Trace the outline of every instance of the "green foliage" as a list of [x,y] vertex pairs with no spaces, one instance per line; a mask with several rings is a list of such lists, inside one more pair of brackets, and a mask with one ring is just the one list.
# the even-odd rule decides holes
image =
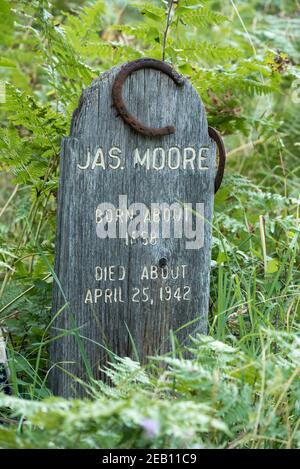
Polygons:
[[[0,326],[5,325],[7,331],[9,361],[14,398],[1,397],[3,420],[11,423],[0,428],[0,447],[202,447],[299,447],[299,186],[299,104],[296,99],[299,70],[299,6],[293,1],[264,3],[260,0],[233,2],[182,0],[173,4],[168,21],[169,3],[165,1],[135,2],[100,0],[78,2],[14,1],[0,0],[0,82],[5,82],[6,100],[0,104],[0,164],[1,170],[0,217]],[[47,385],[49,331],[54,243],[57,183],[61,138],[68,134],[72,115],[82,91],[100,73],[119,63],[145,56],[161,59],[163,55],[176,69],[189,77],[204,102],[209,122],[225,135],[228,158],[225,180],[215,199],[210,307],[209,312],[210,338],[194,337],[191,359],[183,359],[185,350],[177,343],[172,356],[154,358],[147,369],[127,358],[119,359],[106,371],[114,387],[98,382],[84,383],[92,401],[38,400],[51,395]]]
[[[101,385],[99,390],[94,386],[92,399],[83,401],[53,398],[38,402],[0,396],[0,406],[10,409],[10,419],[23,418],[22,432],[15,432],[14,427],[0,429],[0,447],[39,448],[187,448],[215,447],[288,448],[300,446],[299,417],[299,371],[300,335],[261,331],[263,354],[255,359],[245,353],[209,337],[198,335],[193,339],[190,359],[160,357],[159,361],[166,366],[158,376],[150,369],[146,370],[128,358],[118,360],[107,372],[114,386]],[[151,368],[156,369],[155,360]]]

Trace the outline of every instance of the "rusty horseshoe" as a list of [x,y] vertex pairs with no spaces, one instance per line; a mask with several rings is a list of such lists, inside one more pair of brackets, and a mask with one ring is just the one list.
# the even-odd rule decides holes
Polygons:
[[[161,61],[149,58],[142,58],[124,65],[118,74],[113,84],[112,91],[113,104],[119,115],[124,121],[127,124],[137,132],[149,137],[163,136],[175,133],[176,128],[172,125],[159,128],[149,127],[138,121],[127,109],[123,99],[122,92],[123,85],[128,76],[132,73],[141,69],[148,68],[158,70],[167,75],[172,79],[177,86],[183,86],[185,82],[184,77],[178,73],[169,65]],[[219,154],[219,160],[218,167],[215,179],[215,194],[218,190],[222,181],[225,167],[226,155],[224,144],[220,134],[212,127],[208,127],[208,133],[210,138],[214,140],[217,146]]]
[[149,68],[158,70],[166,74],[174,81],[177,86],[184,86],[184,78],[173,69],[172,67],[165,63],[158,60],[144,58],[129,63],[122,67],[114,82],[112,90],[113,103],[118,112],[118,115],[129,125],[135,130],[140,133],[147,136],[162,136],[175,133],[175,127],[171,125],[160,128],[149,127],[139,122],[126,108],[122,95],[122,88],[125,81],[130,74],[140,69]]
[[208,126],[208,133],[210,138],[213,139],[217,146],[219,155],[219,159],[217,172],[215,178],[215,184],[214,189],[215,193],[218,191],[221,185],[224,173],[225,168],[226,156],[226,152],[222,137],[216,129],[212,127]]

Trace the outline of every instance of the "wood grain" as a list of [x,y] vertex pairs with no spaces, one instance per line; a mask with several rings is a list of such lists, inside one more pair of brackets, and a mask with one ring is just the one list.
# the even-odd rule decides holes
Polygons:
[[[75,383],[72,374],[88,383],[90,368],[95,379],[101,376],[100,370],[112,356],[108,351],[123,356],[138,357],[143,363],[149,355],[168,352],[170,332],[182,328],[177,334],[180,343],[187,343],[190,334],[196,331],[206,332],[208,307],[211,246],[211,226],[213,207],[215,164],[215,145],[209,137],[204,107],[195,90],[187,79],[182,88],[178,88],[165,74],[152,70],[142,70],[134,73],[126,80],[123,93],[128,109],[144,123],[151,126],[176,125],[175,135],[153,138],[137,134],[118,117],[112,105],[111,91],[113,82],[121,67],[116,67],[100,76],[84,91],[73,117],[70,136],[62,142],[58,204],[55,273],[57,277],[53,293],[53,315],[57,315],[53,325],[53,340],[51,350],[50,386],[55,394],[67,397],[84,395],[83,387]],[[129,203],[142,202],[148,206],[152,203],[203,202],[205,211],[204,248],[188,251],[185,239],[161,239],[153,246],[137,242],[127,246],[123,239],[99,239],[96,234],[95,211],[100,202],[110,202],[117,206],[119,194],[127,194]],[[199,149],[202,145],[209,148],[207,159],[208,170],[204,171],[165,168],[159,171],[133,165],[133,154],[137,147],[143,155],[146,149],[177,147],[181,149],[188,147]],[[93,155],[100,146],[106,155],[112,146],[118,146],[124,156],[124,169],[113,170],[97,167],[93,170],[80,170],[76,164],[84,164],[88,148]],[[166,280],[140,280],[143,266],[159,265],[161,259],[165,259],[168,267],[187,265],[186,279]],[[121,288],[124,302],[85,304],[86,289],[92,289]],[[95,266],[121,266],[127,270],[125,280],[100,282],[95,279]],[[167,285],[175,288],[189,285],[191,289],[191,301],[160,301],[160,291]],[[149,288],[152,302],[132,302],[132,288]],[[192,321],[190,326],[182,327]]]

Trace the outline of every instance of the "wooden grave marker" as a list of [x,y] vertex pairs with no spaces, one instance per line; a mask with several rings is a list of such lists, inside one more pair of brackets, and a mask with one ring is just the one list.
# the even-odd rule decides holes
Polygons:
[[204,107],[197,93],[188,80],[180,76],[166,64],[148,58],[113,68],[100,76],[83,93],[72,120],[70,136],[64,139],[62,145],[58,202],[56,251],[54,290],[53,294],[54,336],[62,336],[52,341],[50,356],[51,360],[50,385],[55,394],[67,397],[84,394],[83,388],[75,384],[72,374],[86,382],[90,374],[99,379],[101,369],[109,359],[109,351],[121,356],[138,357],[143,363],[148,356],[169,350],[170,330],[177,332],[179,341],[186,342],[190,333],[195,331],[206,332],[208,308],[214,190],[220,183],[224,167],[223,158],[220,163],[216,181],[215,144],[210,135],[222,150],[222,143],[215,131],[208,128]]

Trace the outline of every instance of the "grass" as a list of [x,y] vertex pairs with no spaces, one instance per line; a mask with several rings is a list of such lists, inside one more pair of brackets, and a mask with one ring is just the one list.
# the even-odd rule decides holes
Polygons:
[[[237,243],[237,230],[229,237],[223,226],[236,230],[235,221],[232,217],[233,203],[226,213],[221,201],[215,216],[213,252],[214,262],[211,284],[211,301],[208,336],[195,336],[189,350],[193,354],[191,359],[182,358],[187,349],[178,343],[175,332],[170,335],[171,352],[165,356],[153,357],[147,366],[141,367],[137,361],[115,357],[106,372],[114,387],[90,379],[81,381],[92,401],[66,401],[54,398],[38,403],[40,399],[52,395],[47,386],[47,374],[43,376],[49,343],[48,332],[53,320],[47,323],[41,341],[32,342],[30,352],[19,351],[10,344],[8,349],[13,394],[32,401],[1,397],[0,402],[5,411],[3,417],[16,423],[0,428],[0,445],[15,447],[107,447],[191,447],[195,446],[242,448],[287,448],[298,447],[300,439],[299,384],[299,290],[297,261],[299,254],[298,208],[292,204],[293,217],[289,217],[289,231],[285,231],[281,240],[269,232],[267,222],[262,236],[262,221],[258,214],[256,226],[249,231],[249,213],[242,219],[248,235]],[[280,250],[279,260],[269,273],[265,259],[274,243]],[[238,191],[243,194],[245,182],[238,179],[239,188],[226,195],[226,204],[230,196],[238,201],[238,207],[244,207]],[[50,275],[57,281],[51,267],[40,246],[36,246],[37,255],[42,258]],[[5,312],[29,293],[27,289],[2,308]],[[287,217],[285,204],[281,198],[277,206],[279,220]],[[231,185],[230,175],[222,190],[226,193]],[[85,340],[78,331],[78,336],[83,348]],[[16,424],[22,429],[21,433],[16,430]],[[154,429],[150,434],[147,425]]]
[[[269,5],[255,1],[224,3],[218,7],[231,21],[214,24],[209,14],[199,28],[188,8],[184,12],[184,21],[173,15],[164,46],[165,57],[184,73],[190,75],[206,106],[209,123],[224,133],[228,156],[225,179],[215,198],[208,336],[194,334],[189,345],[180,344],[174,331],[170,331],[170,354],[150,358],[147,365],[140,366],[137,351],[132,358],[115,356],[110,350],[111,365],[104,370],[112,386],[92,379],[91,365],[85,357],[84,346],[88,338],[82,336],[74,318],[72,333],[79,343],[88,378],[79,382],[90,398],[85,400],[66,400],[52,397],[47,381],[49,372],[54,365],[49,361],[50,330],[54,319],[50,314],[52,284],[57,281],[53,268],[59,151],[62,136],[68,133],[70,119],[82,89],[100,72],[116,64],[149,54],[160,59],[165,23],[162,10],[139,13],[135,8],[124,9],[110,2],[86,5],[86,13],[62,14],[56,4],[47,13],[39,6],[20,1],[15,26],[2,41],[3,65],[8,86],[6,108],[1,108],[0,144],[1,182],[0,205],[1,277],[0,300],[0,327],[5,327],[12,397],[0,395],[0,448],[200,448],[300,448],[299,317],[299,203],[300,175],[299,152],[299,106],[292,98],[293,82],[299,73],[299,6],[289,1]],[[225,45],[237,49],[230,62],[218,48],[220,36]],[[134,30],[119,32],[114,24],[123,21],[125,25],[138,26],[134,37]],[[196,46],[185,52],[189,39],[196,39]],[[286,34],[285,24],[293,24],[293,30]],[[212,46],[203,48],[199,39]],[[57,331],[57,337],[70,332]],[[66,27],[62,35],[58,24]],[[20,95],[12,85],[22,90]]]
[[[253,181],[236,175],[237,161],[229,161],[225,183],[216,198],[213,234],[211,293],[208,337],[194,336],[191,359],[183,358],[187,349],[178,343],[175,332],[170,334],[171,353],[165,356],[152,358],[147,366],[141,367],[137,361],[115,357],[106,372],[114,387],[110,387],[91,378],[81,382],[92,401],[68,401],[52,398],[47,385],[48,351],[50,340],[48,333],[54,318],[49,319],[49,303],[50,280],[58,281],[53,271],[48,252],[38,243],[32,218],[36,205],[35,201],[29,209],[29,217],[22,217],[23,228],[17,231],[17,243],[1,289],[5,300],[1,307],[1,320],[9,329],[8,349],[11,387],[15,398],[0,397],[4,425],[0,429],[0,446],[5,447],[144,447],[191,447],[195,446],[237,448],[296,448],[300,444],[299,321],[299,202],[294,196],[286,197],[286,191],[295,194],[298,180],[294,174],[292,180],[278,175],[272,179],[283,184],[285,194],[276,191],[270,192],[262,186],[256,186]],[[13,269],[24,260],[17,250],[33,239],[29,262],[38,262],[40,266],[37,277],[42,274],[42,285],[34,275],[31,285],[24,284],[20,275],[14,280]],[[18,198],[24,196],[10,187],[6,194],[3,215],[7,223],[16,224],[12,216],[18,208]],[[46,295],[44,322],[33,316],[31,294],[39,312],[44,299],[35,296],[42,287],[41,296]],[[31,323],[29,328],[16,324],[16,320],[22,313]],[[81,336],[74,321],[73,331],[80,342],[82,354],[86,338]],[[18,282],[22,288],[11,294]],[[146,422],[156,430],[149,433]],[[91,366],[86,361],[87,371]],[[252,151],[246,158],[253,156]]]

